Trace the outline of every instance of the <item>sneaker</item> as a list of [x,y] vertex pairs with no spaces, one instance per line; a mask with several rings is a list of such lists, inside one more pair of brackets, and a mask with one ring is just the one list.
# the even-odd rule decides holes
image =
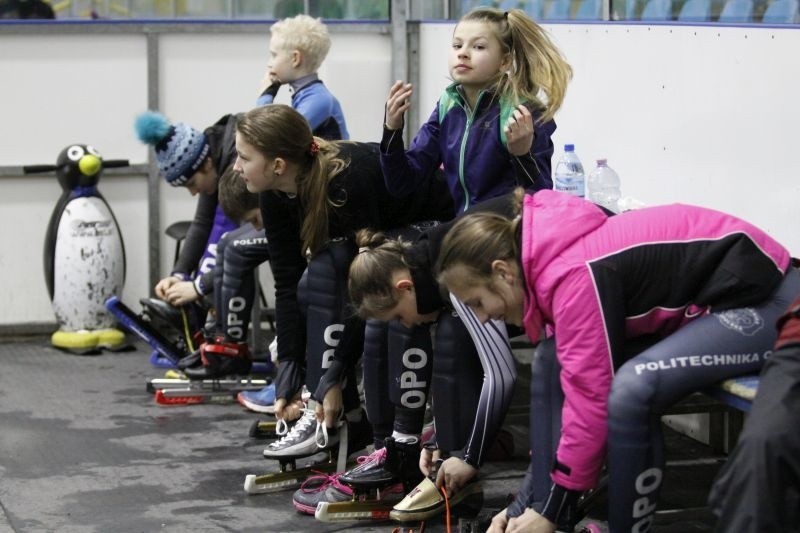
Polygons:
[[[306,457],[334,447],[338,442],[338,434],[336,430],[323,429],[324,425],[317,423],[314,409],[303,409],[303,414],[286,435],[279,440],[269,444],[263,451],[264,457],[272,459]],[[322,438],[318,439],[318,433],[322,433]]]
[[[451,509],[469,497],[479,498],[482,502],[483,492],[481,483],[477,481],[472,481],[464,486],[456,494],[449,496],[447,502],[442,493],[430,478],[426,477],[393,508],[390,512],[390,519],[398,521],[419,521],[426,520],[439,514],[444,511],[447,504]],[[475,506],[479,508],[480,504]]]
[[314,515],[316,510],[317,504],[321,502],[329,502],[331,503],[349,501],[353,498],[353,490],[349,487],[340,483],[339,478],[342,473],[336,473],[331,475],[321,474],[312,476],[305,480],[301,486],[293,495],[293,503],[298,512],[305,514]]
[[261,413],[274,414],[275,410],[275,386],[274,383],[260,390],[244,391],[238,393],[237,398],[239,403],[249,410]]

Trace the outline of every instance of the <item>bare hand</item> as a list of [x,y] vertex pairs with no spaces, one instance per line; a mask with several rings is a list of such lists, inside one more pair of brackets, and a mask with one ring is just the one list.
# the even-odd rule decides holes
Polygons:
[[163,300],[167,301],[167,297],[166,292],[171,286],[183,280],[175,276],[170,276],[160,280],[155,287],[156,296]]
[[179,281],[179,282],[172,284],[165,292],[167,302],[174,306],[181,306],[194,301],[198,300],[200,296],[195,289],[193,281]]
[[420,454],[419,467],[424,476],[429,476],[432,468],[435,463],[441,456],[441,451],[438,449],[431,450],[423,447]]
[[556,525],[545,518],[531,508],[526,508],[523,514],[509,520],[506,529],[506,533],[554,533],[556,530]]
[[327,428],[335,427],[338,420],[342,412],[343,406],[342,392],[340,384],[334,384],[326,393],[323,402],[317,404],[316,409],[316,417],[319,422],[324,422]]
[[504,533],[508,524],[508,519],[506,513],[508,509],[503,509],[501,512],[494,516],[488,529],[486,533]]
[[277,80],[271,73],[269,67],[265,72],[260,84],[258,94],[260,95]]
[[455,457],[451,457],[443,462],[439,468],[436,481],[436,486],[440,487],[444,486],[446,488],[448,495],[453,495],[471,480],[477,474],[478,470],[474,467],[461,459]]
[[299,392],[298,395],[290,402],[283,398],[276,399],[275,404],[275,414],[276,418],[281,419],[287,422],[300,418],[304,406],[300,397]]
[[413,91],[412,85],[398,80],[394,83],[390,89],[386,104],[386,127],[391,130],[399,130],[403,128],[404,120],[404,114],[410,107],[410,102]]
[[504,131],[506,136],[509,153],[516,156],[520,156],[524,155],[530,151],[534,137],[533,124],[533,119],[529,111],[525,105],[520,104],[508,118]]

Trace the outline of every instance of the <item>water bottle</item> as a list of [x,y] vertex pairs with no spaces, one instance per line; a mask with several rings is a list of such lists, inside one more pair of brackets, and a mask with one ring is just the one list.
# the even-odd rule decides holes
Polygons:
[[557,163],[554,174],[554,189],[581,197],[585,196],[585,178],[583,166],[578,157],[575,153],[573,144],[565,144],[564,149],[565,153]]
[[620,181],[618,174],[607,164],[607,159],[598,159],[596,168],[588,175],[586,187],[587,196],[589,200],[614,212],[618,212],[620,208],[618,204],[621,196]]

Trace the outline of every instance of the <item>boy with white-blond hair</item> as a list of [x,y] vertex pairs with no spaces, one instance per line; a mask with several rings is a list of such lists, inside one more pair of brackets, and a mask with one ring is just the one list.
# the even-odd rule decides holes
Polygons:
[[292,91],[291,105],[308,120],[314,135],[327,139],[337,139],[348,140],[349,136],[340,103],[320,80],[317,72],[330,50],[331,40],[326,26],[319,20],[304,14],[274,22],[270,29],[271,35],[269,49],[270,60],[264,77],[262,94],[257,103],[261,105],[272,103],[281,84],[289,84]]

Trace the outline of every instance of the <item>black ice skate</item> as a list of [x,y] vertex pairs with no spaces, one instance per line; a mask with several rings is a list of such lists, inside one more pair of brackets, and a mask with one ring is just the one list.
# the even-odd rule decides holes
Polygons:
[[385,440],[385,445],[368,456],[359,457],[358,466],[342,475],[338,480],[353,489],[353,498],[346,502],[319,502],[315,515],[320,521],[331,522],[361,520],[387,520],[392,507],[423,478],[418,466],[420,451],[420,445],[418,441],[411,443],[401,443],[390,437]]

